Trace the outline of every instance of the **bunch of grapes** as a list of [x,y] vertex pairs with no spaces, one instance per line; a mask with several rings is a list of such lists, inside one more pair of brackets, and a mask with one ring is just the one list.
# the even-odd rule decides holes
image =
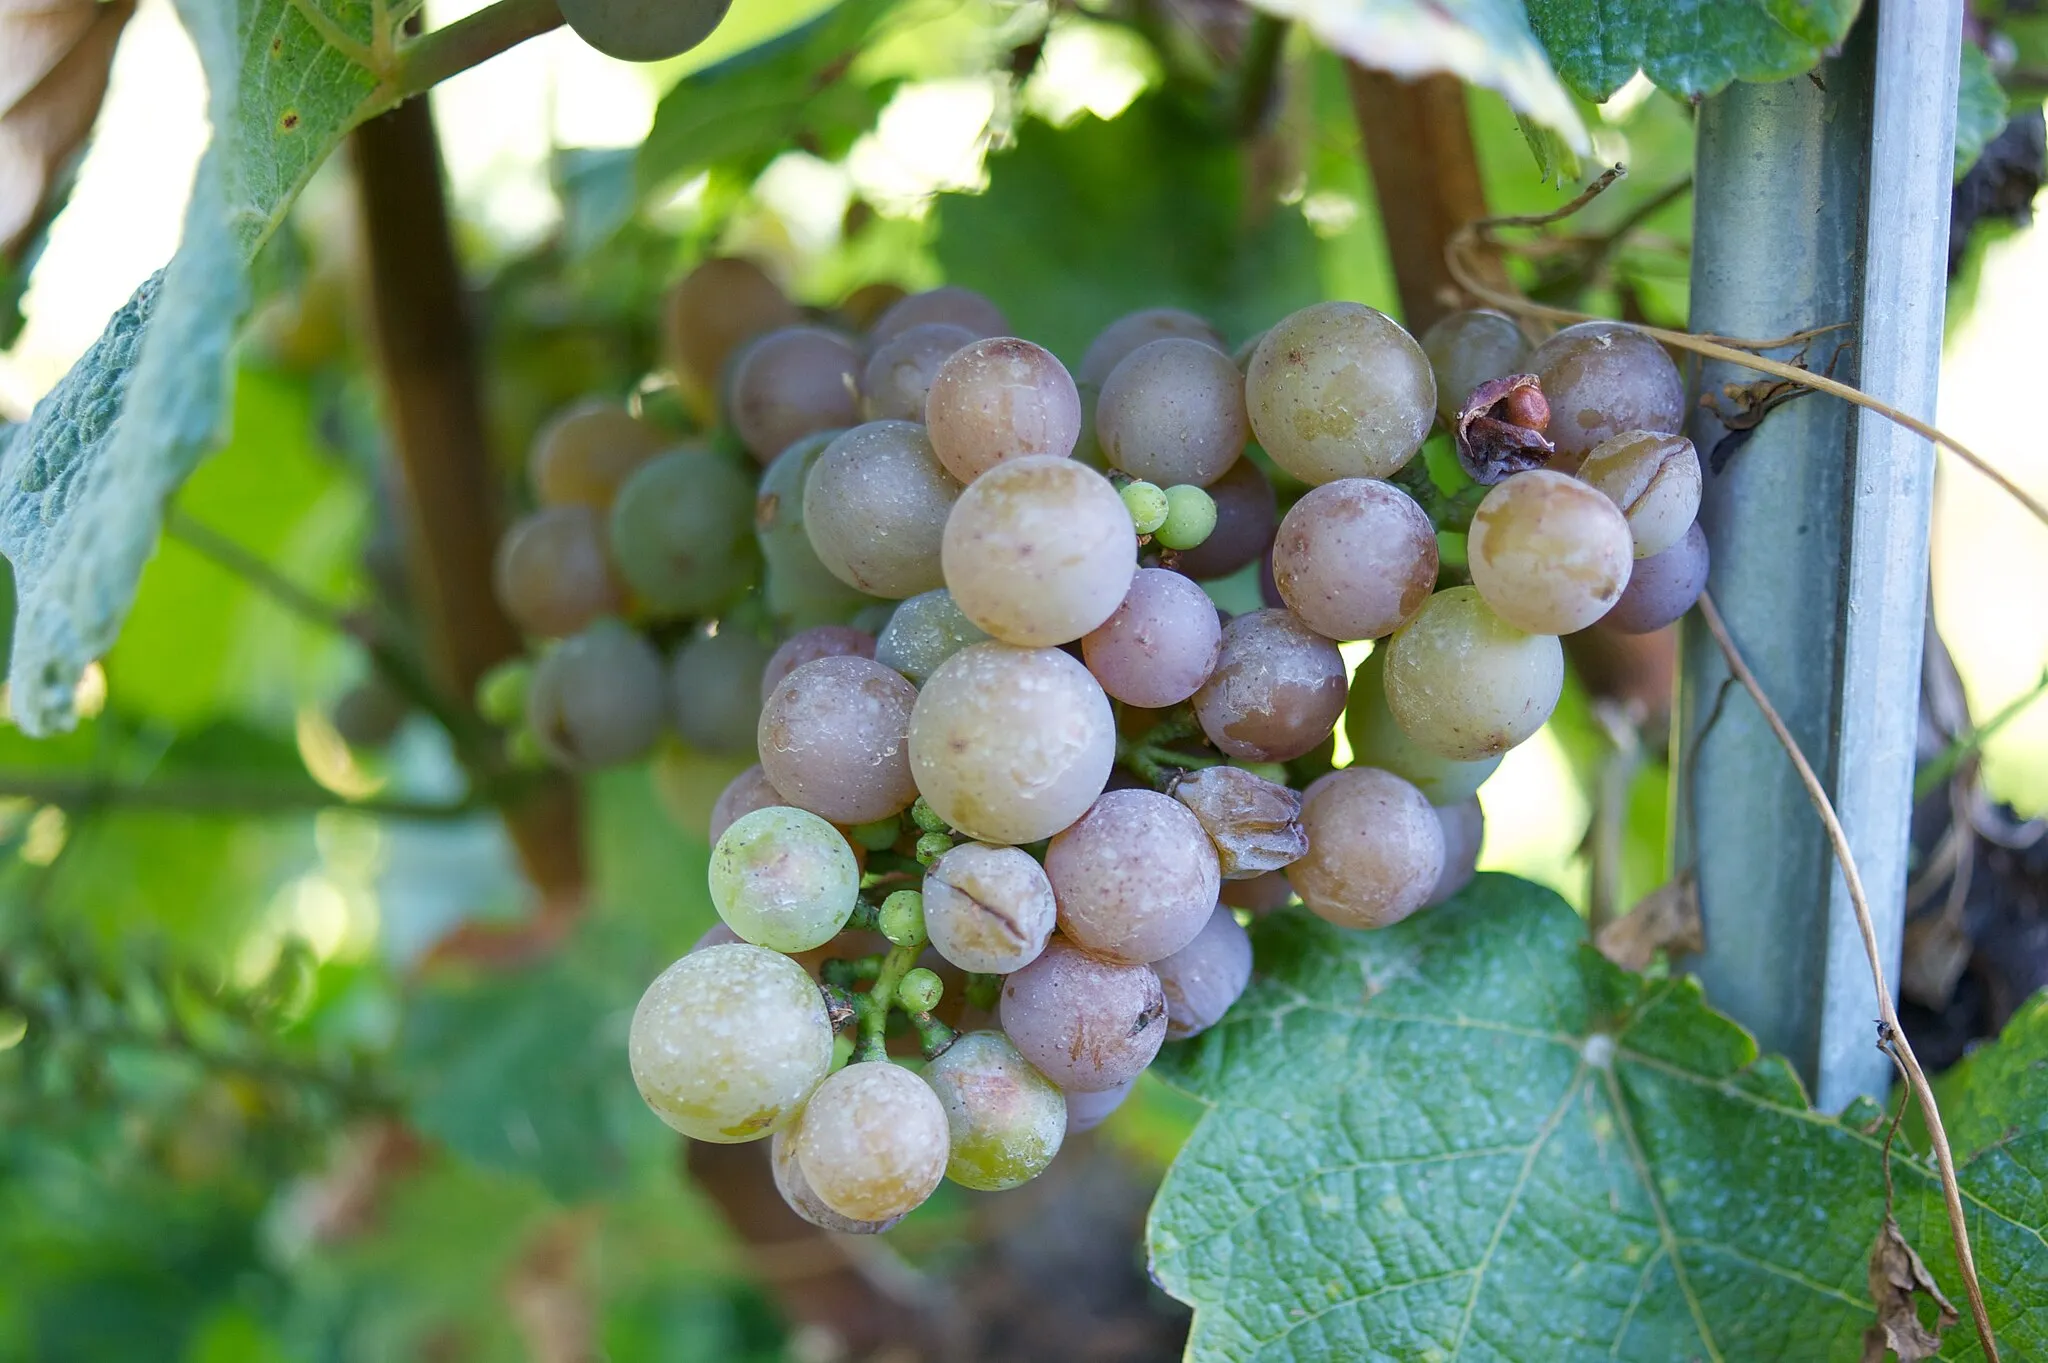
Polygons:
[[[670,728],[693,748],[754,753],[711,810],[710,892],[721,922],[649,987],[632,1020],[629,1063],[649,1108],[685,1136],[722,1143],[768,1138],[777,1187],[806,1220],[841,1231],[884,1231],[950,1178],[973,1189],[1008,1189],[1042,1173],[1066,1137],[1105,1120],[1168,1041],[1194,1036],[1224,1016],[1252,974],[1246,920],[1293,902],[1344,928],[1378,929],[1451,897],[1472,877],[1483,832],[1478,785],[1550,716],[1563,682],[1561,635],[1593,626],[1653,630],[1683,614],[1704,583],[1699,462],[1678,429],[1683,393],[1670,358],[1641,332],[1602,323],[1566,329],[1533,349],[1505,315],[1461,312],[1416,340],[1381,312],[1342,301],[1302,309],[1233,353],[1201,317],[1161,308],[1118,319],[1070,370],[971,291],[862,292],[831,314],[805,315],[744,261],[710,261],[671,296],[669,369],[715,424],[711,434],[671,440],[616,407],[579,407],[542,432],[531,462],[537,510],[507,535],[498,568],[503,604],[532,635],[560,640],[527,670],[491,679],[483,700],[544,755],[574,768],[633,760]],[[1268,605],[1228,616],[1203,584],[1256,575]],[[1440,423],[1457,458],[1416,458]],[[1329,756],[1341,721],[1356,760],[1334,770]],[[1377,641],[1351,676],[1338,644]]]

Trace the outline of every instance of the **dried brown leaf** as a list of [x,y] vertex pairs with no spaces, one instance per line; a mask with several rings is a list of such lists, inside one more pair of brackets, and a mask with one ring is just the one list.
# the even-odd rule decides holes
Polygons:
[[[1868,1281],[1879,1319],[1865,1332],[1862,1363],[1883,1363],[1887,1352],[1895,1353],[1900,1363],[1918,1363],[1939,1353],[1942,1332],[1957,1323],[1960,1315],[1940,1290],[1917,1253],[1906,1241],[1895,1218],[1887,1214],[1871,1254]],[[1937,1319],[1931,1331],[1920,1319],[1915,1298],[1924,1294],[1936,1305]]]
[[1695,879],[1688,872],[1650,892],[1624,915],[1605,926],[1594,936],[1597,949],[1616,965],[1629,970],[1643,970],[1661,949],[1679,956],[1704,950],[1703,926]]

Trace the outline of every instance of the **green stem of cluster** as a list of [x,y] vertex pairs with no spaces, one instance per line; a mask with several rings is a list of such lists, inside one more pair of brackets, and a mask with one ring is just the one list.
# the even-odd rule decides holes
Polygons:
[[919,951],[916,947],[894,947],[882,958],[874,983],[865,995],[860,996],[860,1034],[854,1057],[856,1061],[878,1061],[887,1059],[885,1035],[888,1015],[895,1002],[896,989],[903,976],[915,966]]
[[394,71],[385,84],[395,105],[518,44],[560,26],[564,20],[556,0],[498,0],[494,4],[418,38],[405,47]]
[[1412,497],[1439,531],[1457,533],[1468,532],[1472,516],[1490,488],[1474,483],[1448,493],[1439,488],[1429,472],[1426,459],[1420,453],[1388,479]]
[[999,1003],[1002,986],[1002,975],[975,972],[968,974],[965,985],[964,998],[968,1005],[984,1012],[993,1012]]
[[945,1052],[957,1039],[959,1032],[928,1014],[912,1015],[911,1020],[919,1035],[922,1054],[926,1060],[934,1059]]

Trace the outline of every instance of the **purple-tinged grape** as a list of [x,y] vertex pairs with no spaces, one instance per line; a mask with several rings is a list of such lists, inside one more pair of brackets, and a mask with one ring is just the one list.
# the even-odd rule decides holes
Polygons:
[[1177,573],[1157,568],[1140,568],[1132,578],[1124,600],[1108,620],[1080,640],[1085,662],[1105,691],[1116,700],[1142,708],[1165,708],[1190,698],[1214,671],[1220,654],[1222,630],[1214,604],[1192,580]]
[[668,671],[669,714],[672,725],[687,742],[706,753],[745,754],[753,750],[762,701],[759,678],[773,653],[767,644],[745,629],[729,626],[714,633],[696,632],[671,658]]
[[623,483],[609,514],[609,543],[613,562],[641,605],[662,618],[710,615],[745,588],[756,577],[757,561],[748,533],[756,496],[752,481],[731,459],[703,445],[688,445],[643,463]]
[[856,427],[835,437],[810,470],[804,485],[804,523],[812,545],[823,565],[843,582],[871,595],[899,599],[945,585],[940,552],[950,514],[961,494],[961,485],[941,466],[922,427],[905,421],[880,421]]
[[1293,899],[1293,890],[1283,871],[1273,871],[1245,880],[1224,880],[1220,896],[1221,904],[1231,908],[1242,909],[1256,916],[1263,916],[1285,907]]
[[999,1010],[1003,1031],[1032,1065],[1065,1091],[1099,1092],[1132,1082],[1156,1056],[1167,1030],[1167,1003],[1158,977],[1148,966],[1119,964],[1095,957],[1057,936],[1034,962],[1006,978]]
[[674,443],[665,433],[633,416],[617,403],[594,398],[571,407],[552,418],[535,436],[528,462],[529,481],[537,501],[544,505],[583,504],[599,512],[607,510],[625,478],[641,464]]
[[838,824],[853,825],[882,819],[907,809],[919,793],[912,781],[907,738],[916,691],[901,675],[869,659],[843,656],[822,658],[801,665],[784,678],[762,708],[757,733],[760,761],[769,782],[793,804]]
[[965,616],[946,589],[942,588],[905,599],[897,606],[877,640],[874,657],[920,686],[948,659],[968,645],[988,641],[991,636]]
[[1122,500],[1107,478],[1067,458],[1029,456],[1006,460],[977,479],[960,495],[944,528],[942,557],[945,584],[962,612],[999,641],[1026,647],[1064,644],[1076,640],[1109,619],[1124,598],[1137,567],[1135,534]]
[[1249,879],[1281,869],[1306,852],[1306,837],[1299,820],[1301,798],[1295,791],[1238,767],[1216,766],[1185,774],[1173,787],[1172,796],[1192,812],[1216,848],[1221,874],[1227,880]]
[[927,396],[942,364],[953,354],[976,340],[975,335],[963,327],[937,322],[909,328],[873,350],[868,359],[861,378],[863,420],[905,420],[921,422],[925,419]]
[[1060,933],[1077,946],[1105,959],[1128,964],[1146,964],[1176,952],[1201,931],[1217,901],[1221,879],[1217,852],[1199,820],[1182,803],[1152,790],[1130,789],[1105,792],[1079,820],[1052,838],[1045,855],[1045,872],[1056,896]]
[[1190,312],[1162,307],[1131,312],[1110,323],[1092,340],[1075,372],[1076,381],[1083,386],[1102,388],[1113,371],[1126,357],[1144,345],[1163,339],[1180,338],[1199,342],[1228,355],[1221,337],[1205,320]]
[[747,347],[732,375],[732,425],[753,457],[765,466],[801,436],[828,429],[852,426],[858,419],[858,384],[863,365],[860,349],[847,337],[817,326],[792,326],[764,335]]
[[1707,540],[1703,531],[1696,522],[1673,547],[1659,554],[1635,562],[1629,585],[1613,608],[1599,621],[1602,625],[1625,634],[1647,634],[1673,623],[1692,607],[1706,587],[1710,563]]
[[1413,742],[1437,755],[1467,762],[1498,756],[1531,736],[1549,717],[1562,692],[1563,650],[1555,636],[1525,633],[1500,619],[1474,587],[1455,587],[1436,593],[1390,641],[1384,675],[1386,702],[1394,720]]
[[1056,925],[1057,907],[1052,887],[1038,861],[1018,848],[965,842],[949,850],[932,864],[923,880],[924,921],[932,946],[945,960],[966,971],[1006,975],[1027,965],[1042,952]]
[[581,770],[621,764],[642,758],[660,734],[664,711],[664,677],[660,658],[641,636],[617,620],[606,618],[553,647],[536,665],[527,693],[526,721],[544,753],[558,765]]
[[760,674],[758,689],[763,704],[780,682],[799,666],[824,657],[853,657],[873,659],[876,651],[876,637],[851,625],[818,625],[795,633],[772,652]]
[[870,345],[877,348],[913,327],[928,324],[948,324],[965,328],[975,339],[1007,335],[1010,331],[1008,320],[992,302],[979,293],[959,286],[944,286],[905,297],[886,310],[870,329],[868,339]]
[[819,988],[803,968],[786,956],[753,945],[712,946],[681,958],[651,984],[634,1011],[629,1037],[629,1064],[641,1096],[663,1123],[693,1139],[722,1143],[750,1141],[770,1135],[796,1117],[825,1076],[832,1060],[833,1033]]
[[1370,479],[1340,479],[1309,490],[1287,513],[1276,536],[1272,558],[1273,577],[1280,596],[1308,627],[1334,640],[1373,639],[1391,633],[1417,611],[1435,587],[1440,557],[1433,524],[1415,501],[1394,485]]
[[622,600],[608,561],[603,518],[586,506],[575,504],[544,508],[513,523],[498,544],[494,564],[494,587],[499,603],[525,633],[554,639],[574,634],[601,616],[619,612]]
[[1380,769],[1352,766],[1321,777],[1304,793],[1303,822],[1310,843],[1306,856],[1286,868],[1289,881],[1311,912],[1343,928],[1381,928],[1403,920],[1423,905],[1442,873],[1445,854],[1443,828],[1435,811],[1414,786]]
[[711,854],[708,878],[711,897],[722,921],[749,943],[790,954],[811,950],[833,940],[845,926],[858,901],[861,873],[847,840],[827,821],[802,809],[776,805],[742,816],[721,835]]
[[1218,906],[1195,938],[1175,953],[1155,963],[1152,968],[1159,977],[1168,1007],[1167,1039],[1182,1040],[1198,1034],[1219,1022],[1248,986],[1252,967],[1252,949],[1248,935],[1228,908]]
[[1064,1091],[1067,1110],[1067,1132],[1069,1136],[1092,1130],[1102,1125],[1125,1101],[1136,1087],[1137,1079],[1133,1079],[1107,1090],[1092,1092]]
[[1557,471],[1542,469],[1517,473],[1493,487],[1473,514],[1466,550],[1473,583],[1493,611],[1508,624],[1531,633],[1559,635],[1586,628],[1607,613],[1620,598],[1630,575],[1633,553],[1629,524],[1608,494]]
[[788,804],[787,800],[775,789],[758,763],[746,769],[732,779],[717,798],[713,806],[707,833],[707,840],[714,845],[737,818],[760,809]]
[[1484,839],[1485,819],[1479,801],[1474,797],[1458,803],[1436,807],[1445,846],[1442,871],[1424,903],[1426,908],[1444,903],[1466,887],[1476,877],[1478,860]]
[[765,563],[764,592],[770,612],[780,621],[795,628],[842,622],[874,599],[839,578],[821,562],[804,524],[804,490],[809,471],[841,432],[823,430],[801,438],[775,458],[762,477],[755,500],[754,524],[756,540]]
[[778,1192],[791,1211],[811,1225],[840,1234],[868,1235],[886,1232],[901,1220],[900,1216],[871,1221],[859,1220],[839,1214],[822,1201],[806,1180],[796,1158],[796,1148],[789,1129],[775,1132],[770,1145],[770,1157],[773,1179]]
[[996,1031],[974,1031],[961,1036],[926,1067],[925,1077],[946,1112],[951,1150],[945,1173],[955,1182],[976,1190],[995,1191],[1018,1187],[1043,1173],[1058,1152],[1066,1131],[1067,1107],[1063,1092],[1030,1065],[1006,1036]]
[[1578,478],[1607,495],[1624,514],[1633,539],[1633,558],[1640,560],[1660,553],[1676,544],[1696,519],[1702,494],[1702,471],[1693,443],[1682,436],[1633,431],[1610,438],[1592,449],[1579,469]]
[[1528,342],[1513,319],[1502,313],[1484,308],[1455,312],[1438,320],[1422,335],[1420,343],[1432,367],[1435,381],[1437,410],[1446,426],[1452,425],[1469,395],[1482,383],[1526,371],[1530,352]]
[[1387,704],[1384,676],[1389,648],[1383,644],[1360,664],[1354,675],[1343,722],[1357,765],[1387,770],[1416,786],[1432,804],[1442,807],[1468,800],[1501,763],[1499,754],[1467,762],[1445,757],[1412,740],[1395,720]]
[[1264,609],[1236,617],[1224,627],[1219,665],[1194,698],[1195,712],[1206,737],[1227,755],[1253,761],[1288,761],[1307,753],[1329,736],[1343,710],[1346,691],[1345,665],[1334,643],[1310,629],[1290,612],[1282,609]]
[[669,290],[663,309],[664,352],[671,367],[701,395],[717,392],[729,360],[746,340],[800,322],[800,310],[756,263],[742,258],[716,257],[705,260]]
[[1251,458],[1240,458],[1222,476],[1206,488],[1216,506],[1217,522],[1207,538],[1193,548],[1176,553],[1173,569],[1199,581],[1225,577],[1267,554],[1274,540],[1278,517],[1275,492],[1268,478]]
[[1075,384],[1060,361],[1041,346],[1013,337],[993,337],[971,342],[944,359],[930,385],[923,416],[933,448],[949,474],[970,484],[1001,461],[1024,457],[1069,458],[1080,433],[1081,403]]
[[884,1221],[904,1215],[925,1201],[945,1175],[949,1151],[948,1122],[942,1103],[922,1078],[888,1060],[848,1064],[817,1087],[794,1130],[796,1162],[813,1194],[830,1210],[859,1221]]
[[1297,311],[1271,328],[1254,351],[1246,375],[1246,396],[1251,427],[1264,450],[1284,469],[1312,485],[1349,477],[1385,478],[1402,468],[1420,447],[1435,417],[1436,387],[1427,357],[1411,336],[1386,315],[1352,302],[1325,302]]
[[1596,445],[1627,431],[1678,432],[1685,417],[1684,386],[1675,364],[1657,341],[1636,328],[1612,321],[1590,321],[1565,328],[1541,344],[1529,360],[1550,408],[1551,420],[1546,433],[1557,448],[1552,467],[1569,473]]
[[1149,342],[1126,355],[1103,384],[1094,417],[1098,443],[1111,464],[1130,475],[1163,485],[1188,484],[1205,487],[1218,479],[1242,454],[1249,436],[1242,376],[1228,356],[1212,345],[1193,339],[1170,338]]

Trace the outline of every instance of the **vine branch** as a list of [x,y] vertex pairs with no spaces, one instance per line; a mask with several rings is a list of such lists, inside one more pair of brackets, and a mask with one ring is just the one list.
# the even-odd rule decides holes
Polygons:
[[456,821],[493,807],[491,800],[473,797],[456,803],[377,798],[348,799],[311,783],[221,778],[176,778],[131,782],[88,776],[54,776],[46,773],[0,770],[0,798],[21,798],[70,810],[116,806],[127,809],[195,813],[227,812],[248,815],[282,815],[333,809],[403,820]]
[[382,74],[395,105],[510,48],[564,24],[557,0],[499,0],[491,5],[413,40],[400,51],[394,69]]

